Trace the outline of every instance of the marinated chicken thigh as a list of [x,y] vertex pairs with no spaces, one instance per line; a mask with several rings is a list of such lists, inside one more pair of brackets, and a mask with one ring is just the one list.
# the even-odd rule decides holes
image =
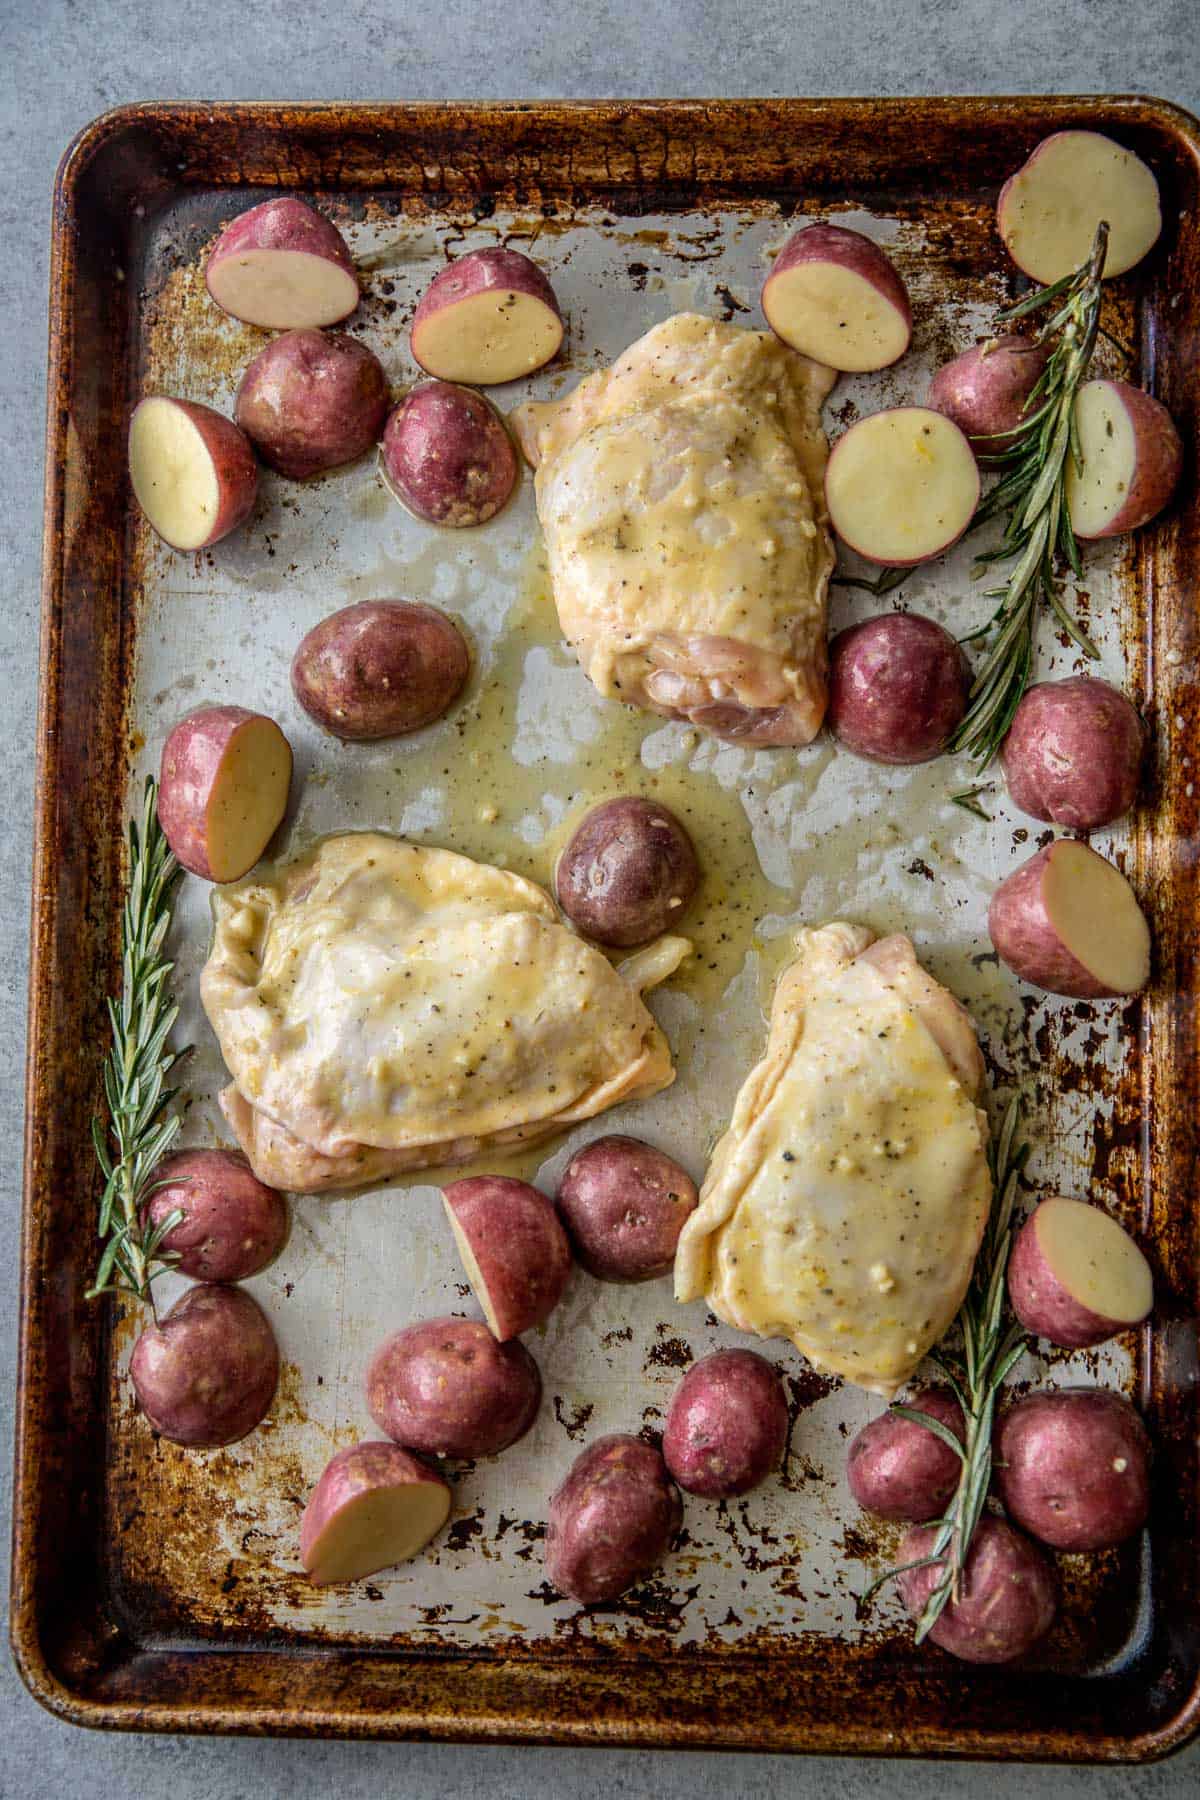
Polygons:
[[835,923],[797,933],[798,956],[778,982],[765,1055],[742,1086],[729,1128],[715,1150],[699,1200],[681,1235],[675,1266],[676,1297],[682,1302],[703,1296],[717,1316],[745,1332],[789,1338],[812,1363],[890,1397],[949,1327],[966,1290],[991,1203],[987,1118],[977,1104],[985,1075],[970,1016],[918,963],[909,939],[898,935],[875,941],[866,929]]
[[826,593],[834,559],[822,489],[827,447],[819,411],[836,375],[765,334],[685,313],[668,319],[631,345],[610,368],[589,376],[562,402],[527,405],[517,414],[518,437],[537,473],[535,487],[560,623],[587,674],[602,694],[691,723],[723,739],[760,745],[800,745],[818,734],[827,702]]

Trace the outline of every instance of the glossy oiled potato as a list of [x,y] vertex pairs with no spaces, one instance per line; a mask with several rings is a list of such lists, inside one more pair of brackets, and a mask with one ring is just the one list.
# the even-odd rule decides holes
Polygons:
[[663,1455],[669,1471],[683,1490],[710,1499],[721,1499],[754,1489],[779,1467],[787,1436],[788,1410],[778,1372],[765,1358],[750,1350],[728,1349],[712,1353],[695,1364],[684,1377],[670,1404],[663,1441]]
[[263,459],[285,476],[300,480],[357,459],[375,444],[383,427],[389,400],[388,384],[382,366],[369,347],[348,335],[309,329],[288,332],[270,341],[247,366],[237,393],[236,422],[252,441]]
[[247,1435],[266,1416],[278,1384],[279,1354],[271,1325],[260,1307],[243,1288],[213,1284],[191,1287],[161,1321],[147,1326],[135,1343],[130,1362],[130,1376],[140,1407],[155,1430],[172,1441],[193,1448],[209,1448],[232,1444]]
[[433,606],[408,601],[382,600],[358,602],[329,616],[312,629],[300,643],[292,663],[292,687],[297,701],[316,723],[331,734],[347,741],[380,739],[412,732],[439,718],[458,696],[469,674],[469,652],[461,631],[452,620]]
[[[959,1659],[979,1663],[1004,1663],[1024,1655],[1051,1628],[1057,1607],[1058,1586],[1052,1563],[1033,1542],[1002,1519],[986,1513],[980,1519],[967,1556],[961,1594],[948,1602],[929,1634],[929,1640]],[[905,1569],[897,1585],[910,1616],[919,1617],[931,1593],[944,1577],[946,1565],[941,1562]],[[930,1555],[937,1527],[927,1524],[914,1527],[903,1539],[898,1558],[899,1566],[915,1563]]]
[[1129,811],[1135,801],[1146,744],[1146,728],[1133,703],[1108,683],[1093,676],[1081,675],[1032,685],[1023,695],[1002,748],[1001,761],[1014,804],[1032,817],[1080,832],[1111,824]]
[[633,1138],[615,1134],[593,1140],[573,1157],[562,1177],[557,1196],[558,1209],[579,1263],[596,1278],[613,1281],[642,1281],[670,1273],[682,1227],[698,1202],[698,1188],[685,1171],[662,1151]]
[[682,1520],[682,1504],[660,1453],[641,1438],[616,1433],[596,1441],[581,1453],[551,1498],[545,1541],[546,1578],[558,1591],[586,1606],[614,1599],[657,1566],[669,1550]]
[[1069,1388],[1029,1394],[1006,1411],[996,1434],[997,1486],[1006,1509],[1017,1524],[1057,1550],[1075,1552],[1112,1548],[1134,1534],[1147,1521],[1150,1499],[1150,1442],[1141,1418],[1124,1395],[1103,1388]]
[[540,1405],[542,1386],[538,1366],[519,1340],[499,1344],[485,1325],[478,1321],[447,1317],[410,1326],[393,1334],[375,1355],[367,1375],[367,1405],[375,1422],[391,1439],[407,1448],[432,1455],[466,1458],[494,1455],[511,1445],[530,1428]]
[[917,614],[891,613],[873,618],[839,632],[830,645],[829,725],[835,736],[849,749],[868,759],[891,764],[924,763],[942,752],[965,713],[970,687],[970,667],[960,646],[940,624]]
[[[956,1491],[963,1463],[953,1449],[927,1428],[889,1409],[861,1429],[852,1441],[847,1458],[847,1478],[854,1497],[861,1507],[884,1518],[915,1523],[939,1517]],[[930,1387],[918,1391],[906,1405],[940,1423],[962,1443],[966,1434],[961,1407],[948,1387]]]
[[179,1272],[194,1279],[210,1282],[235,1282],[255,1275],[277,1255],[288,1233],[288,1211],[283,1195],[257,1180],[242,1152],[202,1149],[182,1152],[159,1165],[155,1172],[156,1189],[146,1208],[147,1220],[157,1225],[178,1211],[184,1216],[163,1238],[163,1248],[177,1256]]
[[443,526],[461,528],[477,526],[492,518],[506,504],[518,479],[519,469],[515,448],[497,412],[482,395],[450,382],[432,381],[414,386],[389,416],[381,445],[381,462],[386,483],[395,497],[418,517]]
[[699,884],[699,867],[690,837],[676,816],[659,803],[633,796],[611,799],[590,809],[558,859],[555,875],[557,899],[564,913],[585,936],[614,947],[631,947],[646,943],[663,932],[676,929]]

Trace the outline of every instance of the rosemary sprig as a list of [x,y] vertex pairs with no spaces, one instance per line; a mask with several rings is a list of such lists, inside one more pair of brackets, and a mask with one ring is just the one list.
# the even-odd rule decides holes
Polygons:
[[829,585],[864,591],[877,597],[881,597],[899,588],[914,571],[913,565],[900,566],[884,565],[875,579],[837,574],[832,577]]
[[162,1249],[162,1241],[183,1215],[176,1210],[154,1227],[143,1223],[141,1208],[160,1184],[152,1181],[153,1172],[176,1136],[181,1121],[173,1105],[179,1090],[165,1085],[168,1074],[184,1053],[170,1050],[167,1040],[179,1013],[168,988],[172,965],[161,953],[171,921],[173,894],[181,870],[166,841],[156,816],[157,785],[151,776],[146,783],[140,831],[136,819],[129,823],[128,891],[122,917],[122,988],[119,1001],[107,1000],[113,1039],[103,1070],[107,1120],[92,1118],[92,1138],[105,1181],[97,1234],[107,1240],[88,1298],[108,1292],[127,1292],[152,1304],[151,1283],[157,1271],[178,1259]]
[[978,796],[992,792],[990,783],[976,784],[949,796],[950,802],[986,821],[990,822],[993,816],[986,811]]
[[1026,403],[1027,416],[1010,432],[1000,434],[1006,446],[983,460],[999,468],[1000,479],[978,506],[973,525],[1003,516],[1006,526],[1000,544],[980,557],[982,564],[1015,559],[1004,585],[988,592],[1000,602],[990,624],[973,637],[993,633],[991,645],[976,674],[967,710],[950,747],[968,753],[983,766],[990,762],[1008,729],[1032,671],[1035,628],[1039,604],[1046,603],[1063,629],[1086,655],[1094,659],[1098,651],[1063,603],[1056,566],[1060,555],[1078,576],[1082,567],[1065,497],[1068,456],[1082,466],[1074,415],[1075,396],[1088,371],[1099,328],[1102,272],[1106,255],[1108,224],[1098,225],[1090,257],[1075,273],[1030,294],[998,316],[1004,325],[1047,308],[1051,309],[1034,342],[1053,342],[1053,349]]

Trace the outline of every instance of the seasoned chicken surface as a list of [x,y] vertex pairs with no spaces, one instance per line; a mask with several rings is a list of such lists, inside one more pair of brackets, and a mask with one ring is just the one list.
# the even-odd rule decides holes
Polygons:
[[798,956],[778,982],[765,1055],[741,1088],[729,1128],[717,1146],[696,1209],[683,1228],[674,1269],[679,1301],[703,1297],[722,1320],[761,1337],[788,1337],[813,1364],[890,1397],[949,1327],[965,1293],[991,1202],[987,1118],[977,1105],[985,1074],[969,1014],[917,962],[909,940],[899,935],[875,941],[865,929],[835,923],[797,933]]
[[201,998],[233,1080],[220,1104],[260,1179],[295,1192],[350,1188],[399,1172],[468,1159],[487,1147],[537,1140],[617,1103],[656,1092],[675,1079],[668,1045],[640,994],[670,974],[690,949],[685,939],[664,938],[617,968],[564,927],[546,893],[530,881],[459,855],[368,832],[334,836],[271,880],[252,879],[214,892],[215,939],[201,982]]
[[764,745],[806,744],[819,732],[827,700],[826,593],[834,559],[822,489],[827,447],[819,412],[835,373],[784,347],[774,336],[684,313],[668,319],[630,346],[610,368],[590,375],[565,400],[518,409],[517,434],[537,472],[535,488],[560,624],[589,677],[602,694],[695,724],[721,738]]

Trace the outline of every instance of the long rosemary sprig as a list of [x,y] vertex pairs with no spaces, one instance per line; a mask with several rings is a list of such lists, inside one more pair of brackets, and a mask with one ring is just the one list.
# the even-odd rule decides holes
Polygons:
[[1003,586],[988,591],[1000,603],[987,627],[973,636],[991,635],[992,642],[976,674],[967,710],[950,747],[968,753],[985,767],[1004,738],[1032,672],[1036,620],[1040,602],[1048,605],[1062,628],[1089,658],[1098,655],[1094,645],[1062,601],[1056,563],[1060,555],[1078,576],[1082,569],[1065,495],[1068,456],[1082,464],[1073,410],[1077,392],[1087,374],[1098,332],[1108,224],[1099,223],[1089,259],[1075,273],[1030,294],[999,316],[1003,325],[1051,307],[1034,341],[1054,346],[1026,404],[1027,414],[1013,431],[1002,434],[1007,446],[982,460],[1000,469],[1000,478],[980,504],[973,525],[1003,516],[1006,528],[999,544],[979,558],[984,563],[1015,560]]
[[156,1272],[177,1260],[161,1243],[182,1215],[174,1211],[154,1227],[143,1222],[142,1208],[157,1185],[151,1176],[178,1132],[181,1120],[173,1105],[179,1090],[165,1085],[167,1077],[184,1052],[170,1049],[167,1042],[179,1012],[168,987],[173,965],[162,956],[180,867],[167,844],[156,815],[157,787],[153,777],[147,779],[140,830],[136,818],[129,826],[128,890],[122,917],[122,986],[119,1001],[107,1001],[113,1039],[103,1070],[107,1120],[92,1118],[92,1138],[105,1183],[100,1206],[98,1234],[106,1243],[88,1298],[107,1292],[127,1292],[152,1303],[151,1283]]

